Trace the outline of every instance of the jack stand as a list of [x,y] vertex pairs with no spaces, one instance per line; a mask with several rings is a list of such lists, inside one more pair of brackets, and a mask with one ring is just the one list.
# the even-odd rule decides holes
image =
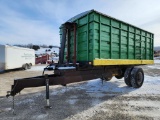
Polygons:
[[15,107],[14,102],[14,95],[13,98],[13,102],[12,111],[13,115],[16,115],[15,110],[15,109],[14,105]]
[[102,75],[101,79],[102,87],[104,82],[104,77]]
[[[14,101],[15,103],[14,97],[13,95],[12,99],[13,97],[12,102],[12,111],[13,115],[16,115],[15,110],[15,105]],[[7,93],[6,97],[8,98],[11,94],[10,90],[9,92],[8,90]]]
[[49,95],[49,81],[48,76],[49,75],[45,74],[46,84],[46,104],[45,108],[49,109],[53,108],[50,106]]

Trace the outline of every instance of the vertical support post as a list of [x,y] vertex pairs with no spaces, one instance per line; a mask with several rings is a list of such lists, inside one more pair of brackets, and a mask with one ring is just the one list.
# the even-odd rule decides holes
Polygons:
[[152,34],[152,61],[154,58],[154,52],[153,54],[154,50],[154,46],[153,48],[154,44],[154,34]]
[[127,37],[127,59],[129,59],[129,27],[128,25]]
[[145,59],[147,59],[147,41],[146,32],[145,35]]
[[66,41],[66,25],[64,23],[62,30],[63,30],[62,35],[61,48],[60,47],[59,58],[59,64],[63,64],[64,60],[64,53]]
[[134,59],[136,59],[136,28],[134,31]]
[[110,59],[112,59],[112,20],[110,20]]
[[49,75],[45,74],[45,78],[46,86],[46,104],[45,108],[47,108],[51,109],[53,107],[50,106],[49,95],[49,81],[48,76]]
[[120,34],[119,37],[119,59],[121,59],[121,47],[122,41],[121,43],[122,39],[121,41],[122,37],[122,23],[120,23],[120,27],[119,31],[120,29],[119,34]]
[[74,23],[74,50],[73,63],[76,64],[76,23]]
[[143,54],[142,43],[142,31],[140,29],[140,59],[142,60],[143,55],[142,52]]
[[89,41],[90,43],[89,36],[89,15],[87,15],[87,61],[89,61]]
[[101,44],[102,46],[101,41],[101,15],[99,15],[99,57],[101,60]]
[[153,52],[152,47],[152,41],[151,34],[149,34],[150,38],[150,59],[152,59],[152,50]]
[[90,34],[93,34],[92,43],[93,48],[92,51],[92,58],[94,61],[95,57],[95,33],[94,35],[95,29],[95,20],[94,22],[95,18],[95,13],[93,13],[93,24],[92,33]]
[[70,41],[69,43],[70,40],[70,36],[69,35],[70,33],[68,28],[67,30],[67,53],[66,60],[67,58],[67,63],[69,63],[70,53]]

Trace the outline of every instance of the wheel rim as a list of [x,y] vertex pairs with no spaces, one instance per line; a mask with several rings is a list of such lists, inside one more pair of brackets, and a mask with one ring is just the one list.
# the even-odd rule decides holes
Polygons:
[[140,85],[143,81],[143,76],[142,72],[139,72],[137,75],[137,83]]

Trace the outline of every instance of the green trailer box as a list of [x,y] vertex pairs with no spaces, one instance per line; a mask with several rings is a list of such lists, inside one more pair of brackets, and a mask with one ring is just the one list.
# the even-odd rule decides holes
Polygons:
[[[85,12],[78,15],[72,18],[65,23],[69,23],[76,23],[76,62],[87,62],[91,63],[96,66],[97,65],[126,65],[131,64],[135,65],[140,64],[153,64],[153,50],[154,34],[142,29],[135,26],[114,18],[94,10],[90,10],[90,11]],[[73,62],[74,50],[74,29],[71,29],[66,36],[68,36],[67,39],[68,42],[65,43],[64,56],[64,61],[66,61],[67,55],[67,46],[69,46],[69,58],[68,58],[70,62]],[[62,35],[64,34],[63,29],[65,22],[64,24],[61,25],[60,30],[60,36],[62,42]]]

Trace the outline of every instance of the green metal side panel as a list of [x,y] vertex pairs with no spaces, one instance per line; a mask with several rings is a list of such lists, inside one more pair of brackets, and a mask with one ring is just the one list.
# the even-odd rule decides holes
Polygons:
[[130,25],[114,19],[109,17],[107,17],[97,13],[95,13],[94,23],[95,27],[94,33],[95,39],[94,37],[95,44],[95,48],[94,50],[95,54],[95,58],[97,58],[102,59],[100,58],[109,59],[144,59],[153,60],[153,34],[140,29]]
[[[136,27],[126,23],[110,17],[99,13],[95,11],[92,11],[84,16],[79,18],[73,22],[76,22],[78,26],[77,27],[77,32],[76,36],[77,44],[77,61],[92,61],[97,58],[102,59],[131,59],[136,60],[140,59],[147,60],[153,60],[153,41],[154,37],[153,34]],[[73,53],[73,48],[74,42],[73,44],[74,34],[72,30],[70,37],[71,45],[70,49],[71,53],[70,54],[70,61],[72,61]],[[60,31],[60,37],[62,33]],[[65,54],[64,59],[66,55],[67,54]]]
[[77,37],[77,61],[92,61],[94,59],[93,56],[93,41],[94,31],[93,27],[94,29],[94,24],[93,19],[94,21],[94,16],[92,12],[91,14],[89,14],[83,17],[78,20]]

